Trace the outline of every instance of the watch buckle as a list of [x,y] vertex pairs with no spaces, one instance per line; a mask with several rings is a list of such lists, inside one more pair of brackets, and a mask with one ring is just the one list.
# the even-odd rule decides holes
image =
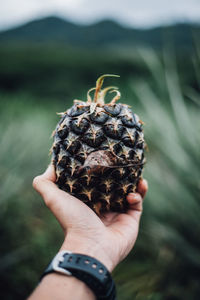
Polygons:
[[67,254],[71,254],[71,252],[67,251],[62,251],[58,252],[56,256],[54,258],[52,262],[52,267],[54,271],[67,275],[72,275],[70,271],[69,273],[69,271],[64,269],[64,268],[59,267],[59,263],[64,261],[64,255]]

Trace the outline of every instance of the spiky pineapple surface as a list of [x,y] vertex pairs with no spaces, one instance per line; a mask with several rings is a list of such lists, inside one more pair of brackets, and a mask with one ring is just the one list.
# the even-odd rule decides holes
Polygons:
[[[109,211],[123,212],[127,210],[128,206],[126,199],[127,194],[136,190],[137,184],[142,172],[144,157],[144,138],[142,128],[142,123],[137,115],[132,112],[128,105],[115,102],[121,97],[119,91],[110,87],[101,89],[105,77],[110,75],[103,75],[98,80],[95,88],[89,90],[87,102],[76,100],[73,106],[65,112],[61,114],[61,119],[54,132],[54,142],[52,148],[52,159],[55,167],[57,178],[57,185],[63,190],[68,192],[83,201],[99,215]],[[104,97],[109,90],[117,94],[109,104],[104,104]],[[91,90],[95,90],[94,100],[91,99],[90,94]]]

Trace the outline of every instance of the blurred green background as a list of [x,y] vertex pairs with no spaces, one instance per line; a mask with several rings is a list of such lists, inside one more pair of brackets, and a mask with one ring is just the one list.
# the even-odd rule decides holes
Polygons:
[[[52,141],[50,136],[59,118],[55,113],[65,110],[72,105],[74,98],[86,100],[87,89],[94,86],[98,76],[106,73],[119,74],[121,79],[106,79],[106,84],[118,86],[122,94],[121,102],[129,104],[145,123],[144,129],[148,148],[144,176],[149,182],[149,191],[144,203],[144,212],[141,223],[140,233],[135,247],[128,257],[114,270],[114,277],[117,284],[119,300],[198,300],[200,292],[200,201],[199,197],[200,187],[199,161],[200,147],[200,41],[196,32],[198,28],[181,27],[180,31],[169,35],[169,28],[162,30],[151,40],[151,32],[146,31],[149,42],[129,44],[117,38],[111,44],[108,32],[118,32],[119,28],[112,27],[115,23],[98,23],[103,33],[108,33],[107,43],[102,45],[99,41],[95,44],[87,44],[83,38],[84,43],[66,43],[62,40],[50,39],[44,42],[42,36],[34,36],[34,23],[26,35],[21,34],[27,27],[17,31],[0,34],[0,194],[0,231],[1,235],[0,252],[0,289],[1,299],[24,299],[33,289],[46,265],[59,249],[64,238],[57,222],[45,206],[40,198],[32,188],[32,178],[43,172],[50,160],[48,154]],[[50,18],[46,27],[51,29],[50,24],[58,19]],[[181,35],[183,42],[176,42]],[[44,20],[37,25],[42,26]],[[174,32],[174,28],[170,28],[170,32]]]

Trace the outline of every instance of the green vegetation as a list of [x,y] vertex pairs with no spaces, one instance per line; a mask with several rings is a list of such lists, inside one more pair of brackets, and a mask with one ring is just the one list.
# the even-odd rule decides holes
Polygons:
[[180,23],[169,26],[160,26],[148,29],[136,29],[124,27],[121,25],[111,20],[104,20],[93,24],[82,26],[54,16],[34,20],[23,25],[4,32],[0,32],[0,42],[8,43],[13,42],[48,44],[56,43],[69,45],[75,47],[97,48],[114,46],[115,48],[120,46],[123,47],[139,45],[155,47],[157,49],[161,49],[165,39],[174,41],[174,46],[178,49],[190,51],[193,44],[193,40],[192,33],[199,37],[200,28],[199,24]]
[[59,226],[31,186],[32,178],[42,172],[46,167],[49,161],[48,153],[51,143],[50,135],[58,119],[55,113],[64,110],[71,105],[74,98],[86,98],[86,92],[100,74],[107,73],[120,74],[119,85],[116,79],[106,79],[119,86],[122,92],[122,102],[128,102],[145,122],[145,132],[148,148],[145,175],[149,182],[149,192],[144,202],[144,211],[139,238],[135,248],[125,261],[118,266],[114,273],[120,300],[180,300],[199,300],[200,252],[200,235],[199,170],[200,164],[199,155],[200,143],[199,130],[200,96],[199,98],[200,82],[199,72],[200,52],[197,46],[189,58],[182,55],[176,56],[168,50],[158,53],[150,49],[141,49],[119,53],[79,50],[66,47],[65,46],[17,46],[13,47],[5,46],[0,48],[0,130],[1,134],[0,161],[0,198],[1,234],[0,285],[1,297],[8,300],[25,298],[35,286],[41,273],[49,261],[58,250],[63,237]]

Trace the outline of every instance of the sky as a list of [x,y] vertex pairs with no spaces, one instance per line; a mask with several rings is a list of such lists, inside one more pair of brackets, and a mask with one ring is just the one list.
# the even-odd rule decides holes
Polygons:
[[51,15],[60,16],[76,23],[83,24],[89,24],[104,19],[113,19],[126,26],[147,28],[162,24],[168,24],[176,22],[188,21],[195,22],[200,22],[200,0],[119,0],[5,0],[1,0],[0,7],[0,30],[2,30],[22,24],[36,18],[40,18]]

